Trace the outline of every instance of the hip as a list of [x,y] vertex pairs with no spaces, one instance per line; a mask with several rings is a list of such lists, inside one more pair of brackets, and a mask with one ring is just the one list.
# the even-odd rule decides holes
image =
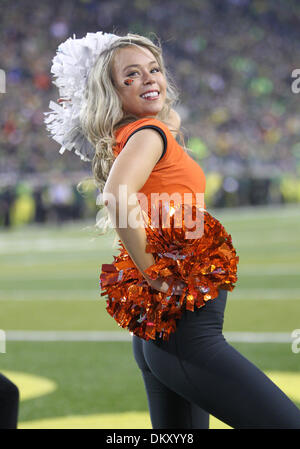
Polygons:
[[200,308],[195,307],[195,311],[184,310],[180,319],[177,320],[177,324],[175,332],[171,334],[169,340],[166,341],[159,337],[154,340],[150,340],[146,341],[136,336],[132,336],[135,340],[135,344],[139,344],[145,346],[143,347],[154,345],[158,347],[170,348],[175,346],[186,347],[206,347],[211,345],[220,340],[225,340],[222,333],[223,329],[224,316],[227,300],[228,291],[220,288],[218,296],[214,299],[206,302],[204,306]]

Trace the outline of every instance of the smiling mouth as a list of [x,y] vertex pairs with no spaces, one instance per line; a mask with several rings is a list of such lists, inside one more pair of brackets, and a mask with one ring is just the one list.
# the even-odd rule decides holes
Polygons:
[[153,101],[158,99],[160,94],[160,92],[156,91],[158,92],[154,92],[150,94],[149,94],[146,96],[141,95],[140,97],[145,100],[149,101]]

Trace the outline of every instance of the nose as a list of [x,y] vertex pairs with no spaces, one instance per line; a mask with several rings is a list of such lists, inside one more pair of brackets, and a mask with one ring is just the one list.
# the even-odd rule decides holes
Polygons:
[[152,85],[155,81],[153,74],[149,72],[150,73],[146,72],[144,76],[144,84],[149,84],[150,82]]

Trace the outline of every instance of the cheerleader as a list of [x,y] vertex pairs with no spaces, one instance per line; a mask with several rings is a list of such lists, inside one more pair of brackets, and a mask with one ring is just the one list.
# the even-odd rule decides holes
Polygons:
[[99,33],[89,33],[82,39],[70,39],[60,45],[52,67],[60,93],[59,105],[50,102],[51,112],[46,113],[46,124],[53,138],[62,145],[60,152],[73,149],[83,160],[91,161],[94,178],[101,192],[102,210],[98,223],[105,232],[109,223],[113,223],[119,238],[120,251],[112,263],[103,264],[100,276],[101,296],[107,295],[107,310],[117,323],[132,333],[133,355],[143,377],[153,429],[169,428],[209,429],[209,413],[233,428],[273,428],[300,429],[300,411],[292,401],[259,369],[231,346],[223,336],[222,329],[228,292],[234,288],[237,280],[237,255],[230,236],[220,222],[204,208],[205,176],[202,169],[190,156],[184,145],[177,142],[176,137],[180,130],[180,116],[172,109],[178,98],[178,93],[165,66],[160,45],[143,36],[131,34],[121,36]]

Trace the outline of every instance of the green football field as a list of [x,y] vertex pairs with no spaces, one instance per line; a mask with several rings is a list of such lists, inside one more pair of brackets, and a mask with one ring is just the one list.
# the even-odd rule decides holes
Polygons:
[[[1,262],[0,280],[0,328],[6,336],[6,344],[0,345],[0,370],[18,385],[21,395],[19,418],[19,428],[83,428],[128,429],[151,428],[146,395],[141,375],[134,361],[128,332],[120,328],[105,310],[105,298],[100,296],[99,275],[102,263],[111,263],[118,249],[112,247],[113,235],[101,237],[93,229],[94,222],[81,222],[62,225],[30,226],[0,232]],[[292,332],[300,328],[300,205],[289,206],[207,210],[220,220],[230,234],[240,259],[238,270],[238,281],[234,290],[228,293],[224,331],[233,346],[266,373],[300,408],[300,344],[290,339]],[[210,428],[230,428],[212,416]],[[100,339],[103,334],[107,339]]]

